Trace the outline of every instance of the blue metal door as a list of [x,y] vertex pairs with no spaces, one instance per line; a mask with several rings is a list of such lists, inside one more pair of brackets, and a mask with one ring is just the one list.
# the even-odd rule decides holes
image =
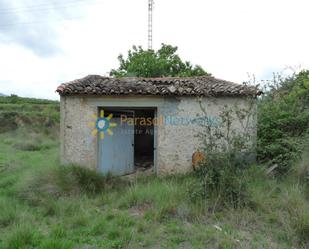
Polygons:
[[105,135],[104,139],[100,139],[99,144],[99,170],[104,174],[110,173],[113,175],[119,175],[117,176],[133,173],[134,171],[134,125],[129,125],[125,122],[120,123],[120,117],[115,117],[111,120],[118,125],[112,128],[113,135]]

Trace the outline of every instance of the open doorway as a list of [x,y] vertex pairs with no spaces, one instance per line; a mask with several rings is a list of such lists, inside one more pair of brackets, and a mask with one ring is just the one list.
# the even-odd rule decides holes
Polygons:
[[148,170],[153,168],[154,164],[154,127],[153,122],[155,113],[153,109],[136,109],[134,114],[136,122],[135,123],[134,146],[134,160],[135,170],[139,171],[143,171]]
[[113,133],[109,136],[105,136],[104,139],[99,141],[99,168],[102,173],[110,173],[114,175],[124,175],[139,172],[147,171],[147,173],[153,172],[155,161],[155,135],[154,120],[156,113],[156,108],[144,108],[105,107],[98,110],[104,110],[104,116],[107,117],[111,114],[114,114],[110,122],[117,123],[112,129]]

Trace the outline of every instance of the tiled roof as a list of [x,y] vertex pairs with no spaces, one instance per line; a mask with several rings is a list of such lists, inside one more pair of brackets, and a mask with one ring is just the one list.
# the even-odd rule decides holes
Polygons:
[[189,77],[182,77],[146,78],[137,78],[133,77],[119,78],[112,78],[95,75],[89,75],[89,76],[66,83],[61,84],[56,91],[61,95],[151,95],[174,96],[250,96],[255,96],[260,94],[256,87],[239,84],[223,80],[217,79],[211,76]]

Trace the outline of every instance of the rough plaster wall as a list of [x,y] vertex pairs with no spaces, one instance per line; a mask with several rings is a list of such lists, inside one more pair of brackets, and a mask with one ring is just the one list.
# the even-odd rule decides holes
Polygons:
[[[189,119],[204,115],[201,109],[199,100],[193,97],[166,98],[150,97],[146,98],[126,97],[98,97],[94,98],[90,97],[86,98],[74,97],[61,97],[61,159],[64,164],[73,163],[80,164],[93,169],[97,169],[97,139],[91,136],[91,128],[87,124],[91,119],[92,114],[97,114],[98,106],[118,106],[135,107],[148,106],[157,107],[157,116],[183,118]],[[191,169],[192,154],[202,146],[201,141],[198,136],[203,129],[197,125],[170,125],[157,126],[157,173],[162,174],[168,174],[178,172],[185,172]],[[250,104],[246,99],[238,98],[219,98],[213,99],[207,98],[203,98],[201,102],[206,111],[208,116],[217,118],[225,104],[230,107],[237,105],[244,108]],[[256,134],[256,120],[253,116],[250,120],[253,144],[255,142]],[[233,129],[243,130],[239,122],[233,122]]]
[[61,143],[61,160],[63,164],[70,164],[72,163],[85,166],[92,169],[96,169],[97,148],[97,138],[91,135],[92,128],[87,124],[91,121],[93,114],[97,114],[97,108],[90,106],[84,98],[72,97],[61,97]]
[[[191,169],[192,154],[203,146],[200,137],[201,132],[203,132],[203,128],[196,124],[197,125],[167,125],[158,127],[158,148],[157,152],[158,164],[158,173],[162,174],[178,172],[185,172]],[[204,113],[201,108],[200,103],[197,98],[193,98],[181,97],[183,98],[166,99],[163,106],[158,109],[158,115],[161,115],[165,117],[176,117],[190,120],[199,117],[203,117]],[[218,117],[225,105],[229,107],[238,106],[238,108],[248,108],[249,104],[249,100],[238,98],[222,98],[216,99],[204,98],[200,101],[208,116],[213,117]],[[252,136],[252,142],[254,143],[256,135],[256,120],[253,116],[250,120],[250,124]],[[242,129],[240,122],[235,117],[235,120],[232,124],[232,129],[241,133]]]

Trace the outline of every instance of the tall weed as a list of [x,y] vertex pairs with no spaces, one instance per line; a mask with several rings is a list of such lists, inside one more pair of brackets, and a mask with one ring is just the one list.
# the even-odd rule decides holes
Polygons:
[[[214,203],[213,208],[214,210],[219,207],[230,206],[237,208],[245,206],[247,201],[247,180],[244,174],[245,169],[248,164],[248,159],[254,155],[255,148],[253,143],[254,139],[252,131],[251,123],[254,118],[255,112],[253,99],[247,108],[240,108],[237,106],[231,107],[225,106],[220,115],[220,119],[221,127],[216,127],[211,124],[206,122],[204,129],[200,136],[204,144],[203,150],[206,156],[194,173],[197,177],[197,182],[192,185],[189,190],[190,198],[194,200],[202,198],[210,199]],[[237,120],[242,127],[241,131],[238,131],[233,128],[233,123]],[[201,108],[207,118],[206,110],[201,104]]]

